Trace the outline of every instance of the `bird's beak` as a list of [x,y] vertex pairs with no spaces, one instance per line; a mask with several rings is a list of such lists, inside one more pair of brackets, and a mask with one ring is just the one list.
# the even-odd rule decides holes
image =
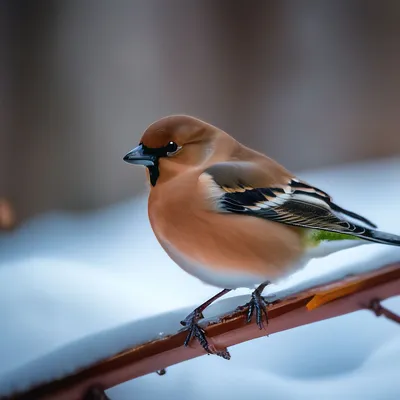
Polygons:
[[143,145],[139,145],[124,156],[123,160],[131,164],[137,164],[147,166],[154,166],[156,161],[156,157],[153,155],[149,155],[144,153]]

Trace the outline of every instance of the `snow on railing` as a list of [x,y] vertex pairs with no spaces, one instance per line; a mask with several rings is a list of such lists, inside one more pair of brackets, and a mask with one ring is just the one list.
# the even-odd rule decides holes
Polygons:
[[[203,326],[210,341],[216,348],[223,349],[256,338],[364,309],[370,309],[377,316],[384,316],[400,324],[400,317],[381,305],[380,301],[396,295],[400,295],[400,263],[387,264],[374,270],[369,269],[318,284],[295,293],[287,292],[285,296],[278,296],[269,307],[269,323],[265,330],[259,330],[255,322],[245,323],[245,311],[225,312],[213,319],[204,321]],[[205,354],[204,349],[195,341],[187,348],[183,347],[186,332],[176,332],[155,340],[141,343],[74,371],[45,382],[35,382],[23,390],[16,388],[5,394],[0,386],[0,399],[94,400],[109,399],[103,391],[129,380],[154,372],[162,373],[167,367]],[[236,308],[232,302],[234,298],[219,302],[232,310]],[[33,363],[24,374],[29,373],[29,369],[36,369]],[[37,360],[37,366],[41,365],[41,361]]]

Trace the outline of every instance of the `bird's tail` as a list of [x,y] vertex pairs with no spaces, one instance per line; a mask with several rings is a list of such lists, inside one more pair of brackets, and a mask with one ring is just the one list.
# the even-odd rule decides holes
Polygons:
[[400,236],[372,229],[363,229],[364,232],[357,234],[356,236],[362,239],[373,242],[390,245],[399,246],[400,246]]

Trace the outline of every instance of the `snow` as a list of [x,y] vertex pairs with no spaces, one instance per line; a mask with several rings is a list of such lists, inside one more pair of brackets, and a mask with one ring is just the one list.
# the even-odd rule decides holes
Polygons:
[[[145,197],[88,214],[51,213],[31,220],[14,232],[0,235],[0,286],[2,333],[0,343],[0,395],[5,395],[16,388],[22,389],[34,383],[62,376],[92,362],[134,345],[177,330],[181,319],[197,304],[216,293],[217,289],[203,284],[179,269],[164,253],[154,238],[147,220]],[[265,393],[278,399],[397,399],[400,392],[398,373],[400,369],[400,346],[399,327],[392,322],[371,316],[371,312],[362,311],[284,332],[230,348],[232,358],[229,362],[215,357],[201,357],[169,368],[165,376],[150,374],[106,391],[113,400],[135,399],[178,398],[183,392],[190,391],[190,398],[237,399]],[[299,175],[334,196],[338,203],[370,218],[383,230],[399,234],[398,179],[400,159],[391,159],[367,164],[358,164]],[[400,248],[373,244],[346,250],[312,262],[307,267],[281,282],[266,289],[267,295],[283,297],[318,283],[331,281],[352,272],[366,271],[400,259]],[[245,289],[234,292],[207,310],[206,317],[212,317],[246,302],[250,291]],[[384,304],[400,313],[400,297],[387,300]]]

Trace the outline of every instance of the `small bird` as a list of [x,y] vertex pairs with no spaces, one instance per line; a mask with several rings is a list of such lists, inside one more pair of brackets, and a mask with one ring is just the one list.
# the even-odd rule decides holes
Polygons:
[[174,115],[160,119],[149,126],[145,131],[138,146],[124,156],[126,163],[145,165],[151,188],[148,201],[148,215],[154,233],[162,247],[174,262],[187,272],[204,282],[224,289],[216,295],[198,307],[180,323],[189,331],[185,341],[186,347],[192,338],[197,338],[207,352],[230,358],[227,351],[217,351],[209,345],[203,329],[198,324],[206,307],[231,290],[241,287],[257,287],[252,294],[250,302],[245,305],[248,309],[247,318],[249,323],[255,311],[258,327],[263,328],[263,318],[267,319],[267,302],[261,295],[266,285],[303,267],[310,259],[325,256],[335,251],[371,242],[400,246],[400,236],[378,231],[376,225],[356,213],[346,210],[335,204],[327,193],[297,178],[277,162],[266,156],[241,144],[228,134],[212,125],[193,117],[182,115]]

